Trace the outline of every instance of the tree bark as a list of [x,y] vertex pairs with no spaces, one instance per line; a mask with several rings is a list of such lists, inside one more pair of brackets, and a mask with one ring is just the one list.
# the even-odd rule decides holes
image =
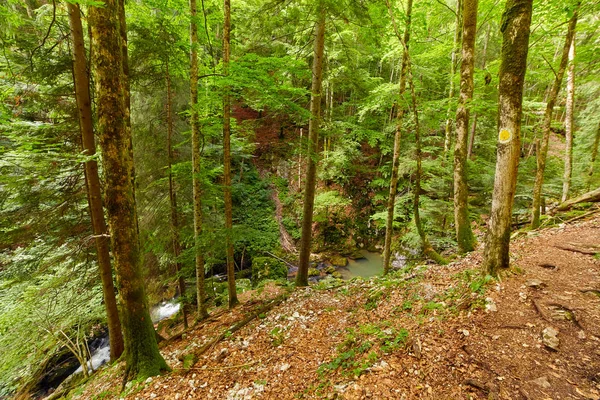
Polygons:
[[105,0],[103,7],[89,7],[89,22],[92,28],[93,61],[97,96],[97,115],[105,183],[105,199],[116,274],[122,306],[122,324],[124,337],[126,368],[126,379],[132,376],[138,378],[156,375],[169,368],[158,350],[155,333],[150,316],[142,273],[136,209],[133,185],[133,160],[131,154],[131,137],[126,125],[126,97],[125,80],[123,74],[123,57],[119,27],[119,0]]
[[452,134],[452,120],[451,116],[452,112],[452,103],[455,92],[455,88],[454,77],[456,73],[457,60],[461,38],[462,28],[462,9],[463,7],[462,0],[457,0],[456,9],[456,24],[451,57],[450,80],[450,87],[449,89],[447,114],[445,128],[444,150],[444,154],[447,154],[451,146]]
[[492,203],[489,226],[486,238],[483,266],[490,275],[496,276],[500,268],[509,268],[509,249],[512,209],[516,187],[516,182],[520,152],[522,105],[523,86],[526,68],[533,0],[508,0],[502,17],[501,30],[503,38],[499,76],[499,94],[497,159]]
[[386,230],[384,245],[384,274],[387,274],[391,268],[391,244],[393,233],[393,227],[395,203],[397,194],[399,161],[402,129],[402,123],[405,111],[405,107],[401,104],[403,99],[406,85],[406,73],[408,62],[408,45],[410,38],[410,30],[412,14],[412,0],[408,0],[406,12],[406,24],[403,38],[400,37],[392,12],[391,5],[387,1],[388,9],[392,17],[394,28],[396,34],[403,44],[403,54],[401,64],[401,68],[398,97],[396,121],[396,128],[394,138],[394,148],[392,164],[392,172],[390,180],[390,186],[387,207]]
[[541,146],[537,155],[537,165],[536,176],[533,195],[532,210],[531,228],[536,229],[540,223],[540,211],[542,190],[549,142],[551,125],[555,102],[562,83],[562,81],[567,64],[569,51],[574,34],[577,21],[578,11],[579,4],[573,14],[572,18],[570,19],[566,35],[559,67],[553,84],[548,96],[547,104],[542,125],[542,141]]
[[[103,211],[100,181],[97,162],[94,158],[84,163],[84,168],[88,197],[88,203],[97,252],[99,271],[102,284],[103,295],[107,316],[107,322],[109,334],[110,352],[110,358],[113,362],[122,355],[124,345],[115,293],[109,247],[109,238]],[[96,155],[96,147],[93,128],[93,122],[90,93],[82,26],[79,5],[67,3],[69,13],[71,32],[73,43],[72,49],[73,55],[73,74],[80,129],[82,137],[83,154],[90,157]]]
[[[172,99],[171,81],[168,55],[165,63],[166,71],[165,73],[167,97],[166,101],[167,121],[167,139],[168,161],[168,171],[169,189],[170,211],[171,239],[173,248],[174,264],[178,287],[179,294],[184,300],[186,291],[184,277],[180,274],[181,268],[179,258],[181,251],[181,247],[179,239],[179,229],[177,205],[177,200],[175,183],[172,170],[172,166],[174,162],[174,154],[172,144],[173,134]],[[183,318],[184,328],[188,328],[186,304],[183,302],[181,306]]]
[[312,225],[316,184],[316,171],[318,156],[318,142],[322,88],[323,65],[324,49],[325,25],[325,10],[321,2],[319,2],[317,13],[317,22],[315,31],[314,54],[312,72],[311,99],[310,106],[311,117],[309,123],[307,164],[307,168],[304,195],[303,215],[301,237],[299,260],[299,266],[296,281],[296,286],[308,286],[308,272],[312,239]]
[[470,103],[473,97],[473,84],[475,43],[477,28],[477,16],[478,0],[464,0],[463,15],[463,36],[460,91],[459,100],[456,116],[456,140],[454,154],[454,210],[456,237],[460,253],[471,252],[474,248],[475,239],[472,231],[468,214],[467,154],[467,148],[469,121]]
[[565,148],[564,171],[563,180],[563,189],[561,202],[565,202],[567,200],[570,188],[572,169],[572,159],[574,128],[574,112],[575,90],[575,66],[576,36],[574,32],[569,52],[569,64],[567,72],[567,93],[566,102],[565,135],[566,139]]
[[[225,93],[223,97],[223,139],[224,161],[224,200],[225,216],[227,272],[229,301],[229,309],[240,303],[238,302],[235,283],[234,256],[234,250],[232,232],[232,213],[231,174],[231,159],[230,136],[231,127],[230,123],[231,111],[229,87],[225,87]],[[223,52],[223,67],[225,76],[229,75],[230,49],[230,32],[231,28],[230,11],[230,0],[224,0]]]

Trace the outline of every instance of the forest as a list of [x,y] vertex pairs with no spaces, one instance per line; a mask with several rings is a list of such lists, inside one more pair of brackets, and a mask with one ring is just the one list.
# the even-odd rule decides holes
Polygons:
[[[600,205],[600,2],[593,0],[111,0],[1,0],[0,15],[0,398],[178,398],[182,391],[166,381],[193,377],[181,398],[557,398],[600,399]],[[556,366],[541,377],[501,361],[478,361],[473,326],[502,342],[507,328],[515,338],[530,331],[532,341],[508,352],[526,351],[530,367],[543,357]],[[447,340],[473,362],[470,377],[448,372],[425,373],[429,351]],[[241,359],[247,338],[263,338],[269,361]],[[307,348],[297,359],[282,356],[285,347]],[[389,370],[419,376],[396,383]],[[287,382],[274,379],[291,368],[295,378]],[[552,371],[572,377],[555,384]],[[348,311],[354,323],[333,314]],[[273,364],[277,374],[259,372]]]

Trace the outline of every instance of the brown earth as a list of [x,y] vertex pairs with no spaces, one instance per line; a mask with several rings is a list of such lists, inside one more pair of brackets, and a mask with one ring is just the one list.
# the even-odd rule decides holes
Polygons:
[[[129,385],[124,393],[119,396],[121,364],[101,370],[73,399],[292,399],[296,398],[389,399],[600,399],[600,261],[593,255],[558,248],[570,243],[576,246],[598,246],[600,242],[600,216],[587,221],[523,235],[512,242],[512,267],[499,282],[480,275],[481,249],[447,266],[430,265],[399,272],[390,278],[319,284],[310,288],[296,291],[284,302],[209,349],[190,370],[184,370],[178,358],[193,351],[258,307],[262,300],[280,295],[284,288],[268,286],[261,292],[248,292],[243,295],[243,304],[232,312],[215,310],[210,320],[191,329],[183,338],[162,348],[162,352],[173,369],[171,373]],[[558,331],[559,344],[556,351],[542,343],[542,333],[548,326]]]

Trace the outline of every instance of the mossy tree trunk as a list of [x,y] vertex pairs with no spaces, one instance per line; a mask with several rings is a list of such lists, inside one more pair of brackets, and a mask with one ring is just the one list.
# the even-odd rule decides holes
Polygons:
[[556,72],[554,82],[548,95],[548,99],[541,129],[542,131],[542,141],[537,153],[537,167],[533,195],[531,217],[531,228],[536,229],[540,223],[540,217],[541,201],[545,169],[549,143],[551,125],[554,108],[568,62],[568,57],[576,26],[578,15],[578,6],[577,6],[569,22],[558,70]]
[[308,272],[310,257],[312,238],[312,227],[314,204],[316,185],[316,170],[318,158],[318,141],[322,92],[323,62],[324,52],[325,20],[326,14],[322,3],[319,2],[317,13],[317,22],[315,30],[314,55],[313,61],[310,110],[311,114],[309,124],[308,143],[307,168],[304,195],[303,214],[299,260],[299,266],[296,281],[296,286],[308,286]]
[[[239,303],[236,292],[234,262],[234,249],[232,233],[233,224],[232,218],[231,169],[231,149],[230,145],[231,123],[231,111],[230,86],[224,88],[225,92],[223,96],[223,141],[224,163],[224,196],[226,243],[227,275],[228,284],[229,308],[232,308]],[[225,76],[229,75],[231,21],[230,10],[231,9],[230,0],[224,0],[223,50],[223,67]]]
[[202,243],[203,223],[201,173],[201,136],[199,119],[198,100],[198,40],[197,17],[197,5],[196,0],[190,0],[190,40],[191,44],[190,57],[190,88],[191,114],[192,148],[193,195],[194,235],[195,263],[197,304],[198,319],[205,319],[208,315],[205,303],[205,266]]
[[[403,103],[403,98],[406,85],[406,72],[408,61],[408,46],[410,38],[410,30],[412,14],[412,0],[408,0],[406,8],[406,23],[403,38],[399,38],[403,44],[403,54],[401,64],[396,121],[396,126],[394,138],[394,146],[389,193],[387,204],[386,231],[383,256],[384,260],[384,274],[387,274],[391,268],[391,245],[393,233],[393,227],[395,203],[397,194],[399,161],[401,140],[402,126],[405,110]],[[399,37],[395,19],[393,19],[394,29]],[[388,9],[392,17],[393,17],[391,5],[387,2]]]
[[[124,349],[124,345],[113,281],[113,276],[110,258],[109,237],[103,211],[101,188],[97,162],[94,158],[84,163],[84,168],[88,197],[88,202],[97,252],[99,270],[107,318],[110,348],[110,358],[112,362],[120,357]],[[82,25],[79,5],[67,3],[72,37],[73,67],[74,82],[80,129],[82,137],[83,154],[91,157],[96,154],[96,147],[94,134],[90,93]]]
[[118,0],[105,0],[103,7],[89,7],[89,21],[92,32],[93,62],[96,87],[98,129],[102,154],[105,185],[105,200],[119,294],[121,299],[121,318],[125,344],[126,378],[133,377],[141,378],[158,374],[168,368],[158,349],[154,328],[151,320],[141,267],[141,261],[133,180],[133,163],[130,132],[127,128],[126,95],[125,81],[123,71],[123,55],[121,43]]
[[565,154],[564,163],[563,188],[561,202],[565,202],[567,200],[570,188],[572,169],[572,156],[573,148],[574,126],[574,113],[575,91],[575,55],[576,37],[574,32],[569,52],[569,64],[567,72],[567,89],[566,106],[565,129]]
[[493,194],[489,225],[485,245],[483,266],[488,273],[495,277],[501,268],[509,268],[509,247],[512,212],[520,152],[522,104],[523,87],[527,60],[533,0],[508,0],[502,17],[501,30],[503,38],[499,76],[499,95],[497,159]]
[[[179,238],[179,222],[177,206],[177,194],[172,170],[172,166],[175,158],[172,144],[173,136],[172,98],[171,81],[168,55],[165,64],[166,69],[165,74],[167,100],[166,98],[167,124],[167,141],[168,163],[169,196],[170,206],[170,214],[171,238],[173,251],[175,272],[177,277],[177,285],[179,294],[184,300],[186,291],[184,277],[180,274],[181,266],[179,261],[179,257],[181,253],[181,246]],[[188,328],[186,305],[184,302],[181,307],[183,316],[184,328]]]
[[463,13],[463,35],[460,92],[456,116],[456,140],[454,152],[454,212],[456,237],[459,251],[463,253],[473,251],[475,239],[472,231],[468,214],[467,156],[468,135],[470,104],[473,97],[473,86],[475,43],[477,28],[477,16],[478,0],[464,0]]

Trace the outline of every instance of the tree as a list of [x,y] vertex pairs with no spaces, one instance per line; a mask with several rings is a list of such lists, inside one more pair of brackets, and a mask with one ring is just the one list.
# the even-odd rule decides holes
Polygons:
[[387,7],[393,22],[396,34],[403,44],[403,48],[398,96],[396,120],[392,166],[392,171],[390,179],[389,192],[387,204],[386,232],[384,242],[384,250],[383,254],[384,262],[384,274],[389,273],[391,262],[391,244],[393,233],[394,212],[398,187],[398,170],[399,166],[402,126],[405,109],[401,103],[404,95],[406,84],[406,74],[408,62],[408,45],[410,38],[410,29],[412,14],[412,0],[408,0],[406,12],[406,24],[403,38],[400,38],[398,30],[393,17],[391,5],[387,1]]
[[198,319],[205,319],[208,315],[205,303],[205,268],[202,242],[203,224],[201,173],[201,143],[198,103],[198,41],[197,18],[197,7],[196,0],[190,0],[190,40],[191,44],[190,57],[190,89],[191,109],[192,151],[193,193],[194,239],[195,266],[196,282],[197,305]]
[[[237,296],[235,282],[234,257],[234,248],[232,234],[232,230],[233,226],[232,217],[231,170],[231,142],[230,138],[231,130],[231,99],[229,91],[230,87],[226,85],[223,97],[223,126],[224,180],[224,198],[225,216],[227,275],[229,300],[229,308],[232,308],[239,303]],[[223,50],[223,68],[225,77],[229,74],[230,52],[230,35],[231,31],[230,0],[224,0]]]
[[569,52],[569,64],[567,74],[567,89],[565,127],[565,153],[564,162],[563,189],[561,202],[565,202],[568,197],[570,188],[573,163],[572,161],[573,151],[574,127],[574,113],[575,91],[575,66],[576,36],[574,31]]
[[[186,291],[184,278],[181,274],[181,266],[179,260],[181,252],[181,245],[179,239],[179,219],[177,205],[177,195],[173,173],[174,154],[172,142],[173,136],[172,96],[171,83],[171,78],[169,68],[169,59],[168,55],[165,61],[165,70],[166,92],[167,97],[166,101],[167,121],[167,142],[168,164],[169,197],[170,215],[170,221],[175,271],[177,280],[179,295],[184,298]],[[184,328],[188,328],[186,305],[185,302],[182,306],[182,312]]]
[[538,146],[537,159],[536,157],[537,164],[536,177],[534,186],[531,216],[531,228],[535,229],[539,227],[540,219],[542,188],[544,180],[544,175],[548,150],[552,118],[557,97],[568,61],[569,50],[572,42],[577,22],[579,5],[577,5],[569,22],[566,35],[559,66],[551,89],[548,95],[548,99],[541,128],[542,132],[542,143]]
[[318,156],[318,141],[320,118],[321,99],[322,95],[323,61],[325,42],[325,21],[326,15],[325,8],[320,0],[317,7],[317,21],[315,29],[314,54],[312,70],[312,76],[310,110],[311,115],[309,123],[308,142],[307,169],[305,186],[299,262],[298,270],[296,281],[296,286],[308,286],[308,271],[310,258],[312,238],[312,227],[316,181],[316,168]]
[[467,150],[470,104],[473,97],[473,82],[475,51],[475,43],[477,28],[477,12],[478,0],[464,0],[463,13],[463,35],[460,92],[459,101],[456,116],[456,142],[454,152],[454,211],[456,238],[460,252],[468,252],[473,250],[475,241],[469,220],[468,211],[467,158]]
[[121,356],[124,346],[113,281],[113,273],[110,259],[109,238],[103,212],[101,188],[97,161],[93,158],[96,153],[96,147],[94,135],[90,93],[82,26],[79,6],[68,2],[69,18],[72,38],[73,66],[73,72],[76,100],[78,108],[78,114],[84,154],[90,158],[84,163],[86,184],[88,193],[88,203],[96,245],[99,271],[102,284],[102,290],[106,310],[110,344],[110,355],[112,362]]
[[590,183],[594,173],[594,165],[596,161],[599,146],[600,142],[600,123],[599,123],[595,134],[591,152],[590,164],[588,170],[588,191],[589,189]]
[[90,6],[89,21],[92,33],[92,48],[94,73],[96,86],[98,128],[103,159],[106,207],[118,287],[122,305],[122,321],[125,349],[126,371],[126,379],[132,376],[140,378],[155,375],[168,368],[158,349],[154,329],[149,313],[148,303],[141,268],[141,258],[137,224],[137,217],[133,183],[134,175],[130,132],[127,128],[126,117],[127,98],[123,68],[124,63],[119,28],[119,7],[118,0],[106,0],[103,7]]
[[508,0],[502,17],[501,30],[503,37],[499,77],[498,126],[497,160],[489,225],[486,237],[483,266],[491,276],[496,276],[500,268],[509,268],[509,248],[512,211],[520,152],[522,104],[523,89],[528,53],[533,0]]

